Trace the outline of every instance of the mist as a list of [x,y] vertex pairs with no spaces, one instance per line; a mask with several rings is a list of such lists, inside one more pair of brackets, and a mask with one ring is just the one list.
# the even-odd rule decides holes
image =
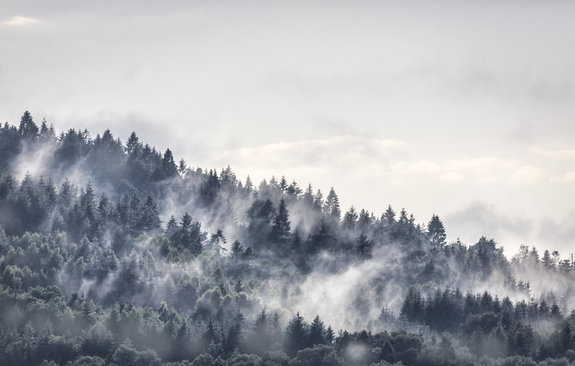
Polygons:
[[[559,341],[563,327],[570,326],[575,303],[571,254],[521,245],[515,254],[504,252],[504,244],[484,235],[471,242],[448,241],[448,237],[467,237],[469,233],[452,233],[437,214],[420,223],[404,209],[396,210],[390,205],[380,213],[352,206],[346,211],[333,188],[302,185],[281,175],[254,182],[250,176],[240,179],[229,165],[219,169],[194,167],[167,148],[163,153],[141,140],[134,131],[123,143],[109,129],[93,137],[89,131],[72,129],[59,134],[44,122],[38,127],[29,113],[25,113],[18,128],[5,123],[0,132],[1,140],[15,139],[16,143],[2,145],[0,188],[0,234],[2,285],[6,290],[2,302],[2,326],[16,332],[4,340],[10,344],[24,334],[44,332],[46,338],[89,333],[90,342],[105,342],[98,348],[84,347],[60,360],[51,358],[57,364],[89,357],[118,362],[123,351],[150,363],[210,358],[215,364],[253,356],[256,363],[275,357],[301,359],[317,354],[353,365],[401,361],[407,364],[436,361],[442,357],[469,358],[487,356],[503,361],[505,357],[571,357],[570,348]],[[489,223],[482,229],[489,233],[529,230],[531,221],[500,216],[490,207],[478,203],[446,221]],[[59,301],[58,310],[43,312],[25,306],[26,295],[44,302]],[[31,364],[53,357],[37,348],[22,356]],[[416,358],[400,345],[402,337],[412,337]],[[487,346],[497,337],[508,337],[507,346],[492,349]],[[516,337],[526,337],[535,348],[525,348],[515,343]],[[458,353],[440,356],[447,344]],[[4,361],[15,356],[4,352]]]

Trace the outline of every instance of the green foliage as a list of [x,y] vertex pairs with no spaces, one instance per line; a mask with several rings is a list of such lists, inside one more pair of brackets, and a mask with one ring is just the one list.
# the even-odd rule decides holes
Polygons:
[[[243,185],[229,166],[223,170],[191,168],[181,159],[179,166],[169,148],[163,154],[143,142],[132,132],[125,146],[107,130],[92,139],[88,131],[72,129],[59,135],[44,120],[39,128],[27,111],[17,128],[6,123],[0,129],[0,365],[266,365],[453,365],[457,364],[508,365],[515,364],[564,365],[575,360],[575,315],[567,316],[573,291],[573,263],[548,250],[540,256],[536,248],[524,247],[509,261],[494,239],[481,238],[470,247],[458,241],[447,243],[444,225],[436,214],[426,224],[420,224],[404,209],[396,213],[390,205],[380,217],[352,206],[342,217],[339,199],[333,187],[325,199],[319,188],[315,194],[310,184],[304,192],[295,181],[273,178],[255,186],[249,177]],[[9,171],[24,147],[29,151],[46,151],[46,176],[25,175],[20,182]],[[552,282],[565,293],[535,293],[537,277]],[[296,308],[325,310],[307,323]],[[482,293],[461,293],[457,287],[472,289],[481,287]],[[163,226],[159,217],[171,217]],[[351,285],[347,278],[360,278]],[[354,285],[350,292],[341,289]]]

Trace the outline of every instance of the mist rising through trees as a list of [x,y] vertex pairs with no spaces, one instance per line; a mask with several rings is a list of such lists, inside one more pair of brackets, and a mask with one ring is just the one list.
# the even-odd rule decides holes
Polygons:
[[[509,258],[492,238],[480,237],[476,243],[447,242],[446,229],[437,214],[422,224],[404,209],[387,208],[380,214],[357,208],[342,209],[333,187],[326,196],[310,184],[303,188],[284,177],[273,177],[256,184],[248,177],[241,181],[229,166],[220,170],[192,167],[167,149],[164,153],[140,141],[135,131],[124,144],[108,130],[91,138],[90,132],[71,129],[59,134],[43,120],[39,127],[27,111],[17,127],[6,123],[0,129],[0,364],[11,365],[353,365],[520,364],[563,365],[575,361],[574,265],[571,258],[525,246]],[[27,167],[31,170],[19,178],[15,173]]]

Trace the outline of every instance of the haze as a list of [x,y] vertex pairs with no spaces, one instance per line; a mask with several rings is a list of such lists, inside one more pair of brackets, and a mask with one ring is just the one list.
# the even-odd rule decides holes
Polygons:
[[575,237],[573,199],[575,192],[575,30],[573,2],[481,1],[443,2],[195,2],[109,1],[87,2],[61,1],[3,1],[0,7],[0,118],[17,125],[23,112],[29,109],[38,124],[44,116],[58,131],[86,127],[93,135],[109,128],[125,142],[131,130],[159,149],[171,148],[177,158],[183,157],[189,165],[221,169],[229,164],[242,180],[249,174],[254,182],[276,175],[328,192],[333,185],[345,210],[351,206],[365,208],[380,216],[388,204],[414,213],[418,222],[428,222],[434,212],[444,220],[449,239],[474,244],[481,235],[492,237],[512,255],[521,244],[568,253]]

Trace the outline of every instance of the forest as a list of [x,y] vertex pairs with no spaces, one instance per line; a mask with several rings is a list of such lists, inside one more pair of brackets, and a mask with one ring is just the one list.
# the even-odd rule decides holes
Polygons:
[[88,130],[74,129],[57,133],[52,123],[38,122],[26,111],[17,124],[0,124],[0,365],[78,366],[83,365],[259,366],[510,365],[575,365],[575,268],[572,256],[522,245],[517,253],[506,254],[494,238],[480,237],[475,243],[447,242],[446,229],[437,214],[420,222],[403,208],[384,207],[381,213],[341,207],[337,193],[273,176],[258,183],[238,178],[231,167],[212,169],[191,166],[167,149],[163,152],[142,141],[134,131],[124,143],[108,129],[93,137]]

